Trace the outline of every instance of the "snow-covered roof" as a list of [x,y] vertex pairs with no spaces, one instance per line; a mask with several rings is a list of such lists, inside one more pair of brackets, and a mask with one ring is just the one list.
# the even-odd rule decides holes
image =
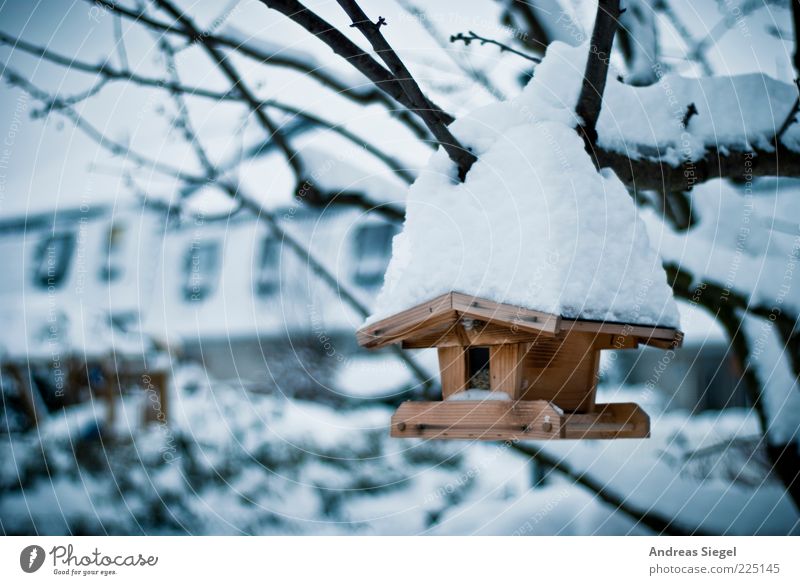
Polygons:
[[394,240],[392,258],[369,324],[452,291],[497,302],[572,318],[677,327],[680,318],[663,268],[634,203],[621,181],[609,170],[597,172],[574,128],[574,100],[554,100],[551,88],[560,86],[576,72],[564,67],[564,59],[584,59],[576,49],[555,42],[524,92],[516,99],[484,107],[453,123],[453,133],[479,156],[463,183],[453,181],[453,165],[442,150],[436,152],[409,191],[404,229]]

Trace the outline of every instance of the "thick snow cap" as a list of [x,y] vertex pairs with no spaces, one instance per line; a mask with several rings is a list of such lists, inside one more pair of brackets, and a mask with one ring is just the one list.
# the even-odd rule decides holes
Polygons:
[[455,135],[479,156],[463,183],[453,182],[454,165],[440,148],[409,190],[405,226],[394,240],[392,258],[370,322],[379,320],[451,291],[573,318],[678,327],[678,312],[659,257],[650,244],[646,229],[626,188],[611,170],[596,171],[575,129],[574,110],[587,49],[553,43],[526,89],[516,99],[481,108],[451,125]]

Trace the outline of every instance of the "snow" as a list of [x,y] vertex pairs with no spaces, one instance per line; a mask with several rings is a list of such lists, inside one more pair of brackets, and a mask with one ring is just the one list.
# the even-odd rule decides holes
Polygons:
[[[708,147],[721,146],[744,149],[757,147],[769,150],[774,136],[787,117],[797,96],[797,89],[792,85],[760,73],[715,77],[689,78],[657,71],[659,82],[645,87],[635,87],[619,81],[612,69],[608,78],[597,128],[600,146],[617,151],[633,158],[655,157],[676,163],[686,159],[697,160],[703,157]],[[547,57],[536,70],[536,77],[527,87],[518,101],[528,106],[535,118],[558,120],[570,124],[575,124],[574,106],[579,94],[587,53],[586,45],[572,47],[559,42],[548,47]],[[800,129],[796,124],[782,137],[785,145],[796,148],[800,145]],[[684,129],[681,123],[688,107],[693,102],[698,112]]]
[[510,401],[511,399],[509,395],[504,392],[472,388],[450,395],[446,400],[453,401],[480,401],[489,400]]
[[763,388],[763,404],[768,416],[769,424],[767,435],[769,441],[777,445],[785,445],[795,443],[794,448],[800,449],[800,445],[796,444],[800,431],[800,385],[797,378],[793,373],[790,361],[790,349],[784,343],[774,322],[766,319],[758,319],[748,316],[745,320],[745,328],[751,348],[749,366],[754,368]]
[[[391,409],[382,406],[346,409],[282,396],[249,393],[238,387],[214,381],[196,383],[204,375],[195,367],[176,367],[169,425],[117,424],[113,440],[98,440],[82,431],[104,415],[104,405],[80,404],[46,420],[38,430],[10,435],[0,445],[0,512],[6,532],[70,533],[151,534],[644,534],[651,532],[567,478],[552,472],[543,486],[531,486],[531,462],[504,443],[392,440],[386,427]],[[694,417],[682,411],[664,412],[653,402],[655,395],[628,387],[602,388],[604,398],[630,399],[633,392],[653,418],[653,437],[646,441],[564,441],[539,444],[548,454],[626,498],[626,505],[674,518],[676,527],[735,534],[796,534],[798,514],[781,486],[758,465],[758,457],[721,451],[706,474],[699,476],[680,457],[685,448],[702,450],[730,439],[753,437],[759,424],[751,411],[734,409]],[[129,395],[118,414],[122,420],[136,421],[138,412],[134,393]]]
[[571,101],[553,102],[550,86],[561,86],[569,76],[557,62],[576,50],[561,44],[551,48],[530,84],[519,98],[479,109],[451,125],[455,134],[479,156],[463,184],[452,181],[453,165],[442,150],[436,153],[408,192],[405,228],[394,240],[392,259],[369,322],[376,321],[451,291],[568,317],[678,327],[678,312],[659,259],[650,244],[646,230],[625,187],[611,171],[597,172],[572,126]]

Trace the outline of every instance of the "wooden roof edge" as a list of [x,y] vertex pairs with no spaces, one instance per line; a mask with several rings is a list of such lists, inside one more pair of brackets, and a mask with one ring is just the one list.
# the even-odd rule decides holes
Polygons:
[[452,310],[452,293],[445,293],[425,302],[419,304],[380,320],[363,326],[356,331],[356,338],[359,345],[369,348],[377,348],[394,343],[403,341],[403,331],[408,331],[409,335],[413,334],[414,326],[433,316],[437,316],[441,314]]
[[421,333],[417,327],[428,319],[453,311],[460,315],[506,325],[512,328],[553,336],[560,332],[573,330],[615,334],[634,337],[641,343],[661,347],[669,346],[676,348],[682,345],[684,333],[675,328],[619,322],[566,318],[559,315],[529,309],[456,292],[446,293],[385,318],[359,328],[356,333],[357,342],[365,348],[378,348],[395,343],[399,343],[410,337]]
[[484,320],[507,325],[512,328],[553,336],[559,331],[561,316],[497,302],[456,292],[449,292],[380,320],[361,327],[356,333],[357,342],[364,347],[375,348],[401,341],[406,337],[417,333],[415,327],[429,319],[451,311],[479,320]]
[[666,340],[670,340],[678,338],[683,339],[683,332],[676,328],[652,325],[621,322],[592,320],[569,318],[562,318],[561,323],[561,331],[577,330],[582,331],[588,331],[646,338],[652,338]]

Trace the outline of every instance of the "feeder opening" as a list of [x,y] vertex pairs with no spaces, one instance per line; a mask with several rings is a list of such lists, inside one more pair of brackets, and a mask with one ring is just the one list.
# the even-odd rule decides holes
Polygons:
[[490,390],[490,353],[488,347],[470,347],[467,352],[468,372],[468,388]]

